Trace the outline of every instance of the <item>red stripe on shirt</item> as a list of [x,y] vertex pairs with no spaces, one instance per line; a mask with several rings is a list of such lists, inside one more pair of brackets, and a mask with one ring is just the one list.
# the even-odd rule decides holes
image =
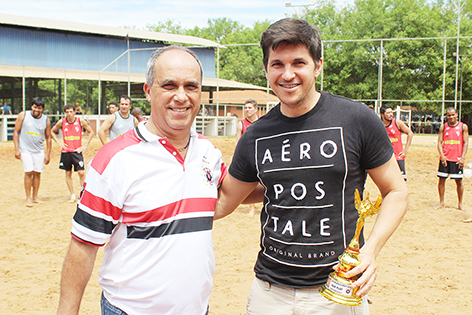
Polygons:
[[91,245],[95,247],[101,247],[106,244],[95,244],[84,240],[78,237],[71,232],[70,234],[72,238],[73,238],[79,242],[82,243]]
[[184,199],[158,208],[143,212],[135,213],[123,213],[123,223],[145,223],[162,221],[174,217],[179,214],[201,212],[214,212],[216,205],[216,198],[190,198],[188,199]]
[[132,145],[139,144],[142,140],[138,138],[134,129],[133,128],[121,136],[103,146],[100,150],[95,156],[92,161],[91,166],[93,168],[101,175],[106,168],[113,156],[122,150]]
[[223,163],[221,163],[221,175],[219,179],[218,186],[218,188],[221,184],[226,175],[227,175],[228,171],[226,166],[223,161]]
[[121,209],[115,206],[108,201],[102,198],[96,196],[89,192],[85,190],[82,195],[80,202],[83,205],[89,208],[104,214],[113,218],[113,220],[118,220],[121,215]]

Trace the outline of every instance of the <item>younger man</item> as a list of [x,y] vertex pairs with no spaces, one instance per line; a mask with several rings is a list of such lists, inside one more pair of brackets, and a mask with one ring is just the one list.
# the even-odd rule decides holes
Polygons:
[[[375,259],[386,242],[400,223],[406,211],[408,193],[394,157],[392,147],[383,125],[373,111],[363,104],[316,89],[316,80],[322,68],[320,31],[303,20],[288,18],[273,23],[262,35],[261,43],[265,73],[271,87],[280,100],[279,104],[262,117],[243,134],[236,148],[228,174],[220,187],[215,220],[231,213],[261,182],[263,188],[264,206],[261,215],[260,249],[254,270],[256,274],[248,300],[247,315],[281,314],[368,314],[367,294],[375,282],[377,271]],[[347,244],[354,236],[358,214],[354,204],[354,193],[357,188],[362,196],[366,172],[378,187],[383,198],[381,208],[368,239],[361,237],[360,264],[345,275],[349,277],[360,276],[351,286],[364,301],[361,306],[354,307],[333,303],[319,294],[318,290],[327,280]]]
[[[60,164],[59,168],[65,170],[66,174],[66,182],[71,196],[69,202],[72,203],[76,201],[76,196],[74,192],[72,176],[72,166],[74,167],[74,171],[78,172],[81,186],[83,186],[85,175],[85,165],[84,158],[82,153],[87,147],[91,141],[95,133],[86,120],[75,116],[76,113],[74,105],[68,104],[64,107],[66,117],[58,121],[52,129],[52,137],[56,143],[62,148]],[[82,128],[86,130],[89,133],[86,144],[82,147]],[[59,142],[55,134],[62,127],[63,142]]]
[[[32,100],[31,111],[20,112],[16,120],[13,138],[16,159],[21,159],[25,172],[24,183],[26,194],[26,207],[32,207],[34,203],[45,203],[38,198],[38,194],[40,183],[40,179],[44,164],[49,165],[51,149],[51,131],[49,118],[42,114],[45,103],[41,97],[37,97]],[[47,151],[44,150],[44,140],[46,140],[47,147]]]
[[[389,105],[384,105],[380,110],[381,118],[386,128],[389,137],[394,149],[394,154],[404,179],[406,182],[407,178],[405,164],[405,160],[407,153],[412,141],[413,133],[407,125],[403,121],[395,119],[393,113],[392,109]],[[407,134],[407,138],[406,142],[405,147],[403,147],[402,140],[402,133]]]
[[463,168],[468,147],[468,126],[458,120],[458,115],[455,109],[451,107],[446,110],[446,117],[448,121],[440,128],[438,139],[438,149],[440,156],[439,171],[438,169],[437,176],[439,177],[438,188],[440,203],[434,209],[444,208],[445,182],[449,175],[456,183],[458,199],[458,210],[465,210],[462,203],[463,199],[463,193],[464,189],[462,181],[463,175]]

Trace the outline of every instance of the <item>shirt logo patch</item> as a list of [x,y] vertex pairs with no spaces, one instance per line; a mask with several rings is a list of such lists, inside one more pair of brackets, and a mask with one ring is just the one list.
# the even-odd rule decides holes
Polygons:
[[204,180],[209,188],[217,187],[216,186],[214,182],[214,177],[212,173],[212,171],[210,167],[210,164],[205,156],[204,156],[202,160],[202,168],[201,166],[202,174],[201,172],[202,176],[203,180]]

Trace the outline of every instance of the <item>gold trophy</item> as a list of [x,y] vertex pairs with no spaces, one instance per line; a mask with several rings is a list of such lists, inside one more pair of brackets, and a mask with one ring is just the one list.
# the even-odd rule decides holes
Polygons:
[[339,258],[339,267],[337,271],[330,273],[327,283],[319,288],[319,292],[326,298],[337,303],[350,306],[356,306],[361,305],[362,299],[356,295],[357,289],[352,289],[350,285],[359,278],[356,276],[349,278],[345,276],[346,273],[361,263],[359,259],[359,239],[360,233],[364,225],[366,217],[369,217],[376,214],[380,209],[382,198],[380,195],[374,205],[370,202],[368,193],[364,200],[361,200],[359,192],[356,188],[355,195],[355,206],[358,211],[359,215],[357,222],[355,234],[348,246]]

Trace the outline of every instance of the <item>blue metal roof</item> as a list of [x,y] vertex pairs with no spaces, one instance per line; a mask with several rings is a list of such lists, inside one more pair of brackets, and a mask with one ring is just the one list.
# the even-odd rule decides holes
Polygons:
[[[27,26],[4,24],[0,21],[0,63],[10,65],[43,67],[49,68],[99,71],[103,70],[128,73],[128,57],[126,53],[108,68],[107,66],[126,51],[128,46],[127,39],[129,40],[130,56],[130,73],[144,73],[147,61],[153,50],[164,45],[148,39],[125,38],[111,35],[99,34],[53,29],[39,29]],[[214,48],[192,48],[200,59],[203,65],[204,77],[215,78],[215,53]],[[133,50],[133,49],[149,48],[149,50]]]

